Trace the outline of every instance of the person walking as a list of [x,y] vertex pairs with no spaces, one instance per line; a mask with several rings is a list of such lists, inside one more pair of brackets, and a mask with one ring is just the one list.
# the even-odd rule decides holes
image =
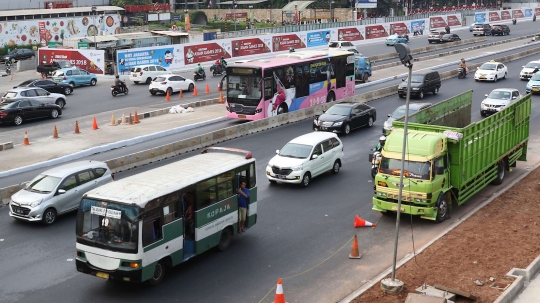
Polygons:
[[246,220],[247,214],[247,208],[249,201],[250,195],[250,191],[246,187],[246,182],[242,180],[240,187],[237,191],[238,197],[238,202],[239,222],[238,232],[242,233],[245,231],[244,224]]

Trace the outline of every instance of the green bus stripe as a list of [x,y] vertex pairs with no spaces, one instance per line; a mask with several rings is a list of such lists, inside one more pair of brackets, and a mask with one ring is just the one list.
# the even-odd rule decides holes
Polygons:
[[201,227],[209,223],[229,214],[238,210],[238,205],[237,196],[233,196],[222,201],[209,206],[201,210],[195,212],[195,227]]
[[163,234],[163,235],[162,239],[155,242],[148,246],[144,247],[144,252],[146,252],[155,248],[163,244],[173,240],[182,236],[183,236],[183,220],[181,219],[177,219],[179,220],[174,221],[163,226],[162,230]]

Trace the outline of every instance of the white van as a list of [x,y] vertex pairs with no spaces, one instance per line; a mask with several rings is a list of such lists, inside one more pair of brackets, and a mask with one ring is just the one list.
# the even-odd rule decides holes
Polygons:
[[172,72],[161,66],[157,65],[139,65],[141,66],[136,66],[131,69],[130,76],[130,80],[134,82],[135,84],[139,84],[139,82],[144,82],[142,83],[150,84],[155,77],[160,76],[166,74],[172,74]]

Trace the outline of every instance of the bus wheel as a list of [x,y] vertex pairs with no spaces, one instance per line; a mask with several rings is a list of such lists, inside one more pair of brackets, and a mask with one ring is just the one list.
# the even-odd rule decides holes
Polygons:
[[445,193],[440,195],[438,200],[436,204],[437,210],[436,223],[440,223],[446,220],[448,216],[449,210],[449,205],[450,201],[448,198],[448,194]]
[[160,284],[164,277],[165,273],[165,268],[162,261],[160,261],[156,263],[154,271],[153,277],[148,280],[148,282],[151,286],[155,286],[159,284]]
[[288,112],[287,106],[283,104],[279,106],[277,110],[277,113],[278,115],[283,114]]
[[497,185],[498,185],[502,184],[505,176],[505,162],[506,161],[502,160],[497,164],[497,175],[496,179],[492,181],[492,184]]
[[335,101],[335,96],[333,92],[329,92],[329,93],[327,97],[327,103],[329,103]]
[[229,246],[231,241],[231,232],[229,228],[226,228],[222,230],[218,247],[219,250],[222,251],[226,250]]

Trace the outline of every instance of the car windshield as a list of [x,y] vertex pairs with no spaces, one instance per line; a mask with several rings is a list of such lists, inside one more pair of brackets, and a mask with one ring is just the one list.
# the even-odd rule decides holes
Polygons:
[[68,68],[72,67],[71,63],[68,61],[59,61],[57,62],[60,67],[63,68]]
[[488,96],[488,98],[493,99],[506,100],[510,100],[511,96],[511,93],[507,91],[492,91]]
[[524,67],[527,68],[532,68],[534,69],[536,67],[540,68],[540,63],[536,62],[530,62]]
[[[425,78],[421,75],[412,75],[411,82],[414,83],[421,83],[423,82],[423,78]],[[406,78],[404,82],[407,82],[408,80],[408,78]]]
[[329,44],[329,47],[332,48],[337,48],[339,47],[339,43],[337,42],[333,42]]
[[300,144],[292,143],[288,143],[280,150],[279,155],[284,157],[297,158],[303,159],[308,158],[311,152],[313,146]]
[[42,174],[40,174],[31,181],[26,185],[25,190],[33,192],[42,193],[49,193],[55,190],[56,187],[61,180],[61,178]]
[[32,83],[36,80],[29,80],[25,81],[19,84],[18,86],[27,86],[27,85]]
[[[395,110],[391,117],[395,119],[398,119],[404,116],[405,114],[405,107],[400,107]],[[409,116],[417,112],[417,110],[409,108]]]
[[103,248],[112,251],[130,253],[137,253],[139,233],[138,234],[139,211],[137,207],[118,203],[98,201],[94,199],[82,198],[77,216],[76,232],[77,242],[94,247]]
[[165,77],[157,77],[152,81],[157,82],[162,82],[167,81],[167,78]]
[[[425,162],[405,161],[404,166],[404,177],[418,179],[426,180],[430,180],[431,162]],[[401,172],[401,160],[383,157],[381,161],[380,168],[384,174],[388,174],[392,175],[399,176]]]
[[3,97],[6,98],[13,98],[17,96],[17,92],[6,92]]
[[536,81],[540,81],[540,73],[536,72],[538,73],[533,74],[533,77],[532,75],[531,80]]
[[344,116],[348,116],[350,113],[351,108],[347,106],[332,106],[324,113],[327,114]]
[[54,72],[53,77],[57,77],[64,76],[64,72],[59,70],[58,70]]
[[480,70],[496,70],[497,64],[490,63],[487,63],[483,64],[480,68]]

